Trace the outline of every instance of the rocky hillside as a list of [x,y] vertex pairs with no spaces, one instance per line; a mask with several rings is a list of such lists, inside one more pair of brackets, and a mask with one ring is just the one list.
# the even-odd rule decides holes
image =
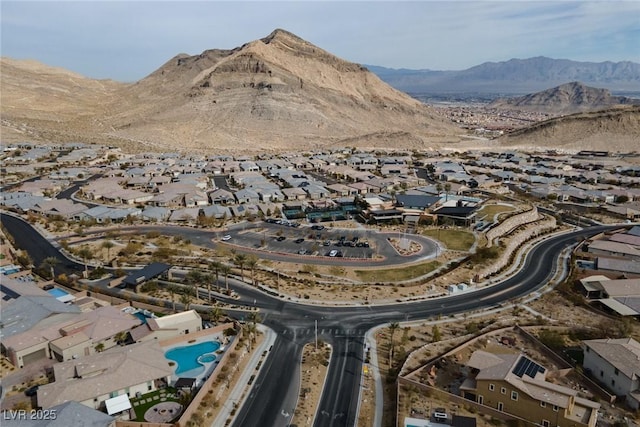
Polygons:
[[500,138],[494,142],[504,147],[531,149],[588,150],[599,150],[625,152],[638,151],[640,138],[640,106],[627,106],[592,112],[585,112],[551,119],[511,133]]
[[362,66],[342,60],[286,31],[277,30],[268,36],[231,50],[208,50],[197,56],[178,55],[147,77],[133,84],[121,84],[66,77],[65,72],[54,73],[44,68],[11,70],[5,79],[6,63],[17,63],[3,58],[2,97],[3,135],[29,135],[51,140],[90,140],[163,150],[187,149],[192,150],[259,151],[348,145],[423,148],[456,141],[459,131],[427,106],[392,88]]
[[510,109],[544,112],[552,114],[566,114],[584,111],[591,111],[603,109],[618,105],[629,105],[640,104],[640,99],[635,99],[619,96],[614,96],[606,89],[595,88],[587,86],[579,82],[571,82],[543,91],[519,97],[498,99],[489,104],[489,108]]

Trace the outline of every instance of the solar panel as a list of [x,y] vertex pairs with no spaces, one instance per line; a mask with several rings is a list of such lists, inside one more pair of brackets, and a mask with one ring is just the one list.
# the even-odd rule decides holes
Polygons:
[[543,373],[545,372],[545,368],[533,361],[522,355],[513,369],[512,373],[521,378],[524,374],[534,379],[538,372]]

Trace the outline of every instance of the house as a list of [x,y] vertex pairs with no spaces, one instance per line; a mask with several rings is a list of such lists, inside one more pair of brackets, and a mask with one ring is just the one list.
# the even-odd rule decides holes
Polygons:
[[592,377],[616,395],[623,397],[628,405],[635,410],[640,409],[640,343],[632,338],[625,338],[621,339],[602,339],[583,341],[584,359],[583,364],[584,370],[590,372]]
[[220,204],[227,205],[225,204],[235,203],[235,199],[233,193],[227,190],[223,189],[217,189],[212,192],[208,194],[212,204]]
[[499,411],[517,416],[546,427],[554,426],[563,427],[584,426],[595,427],[600,404],[577,396],[579,391],[546,381],[547,369],[522,354],[494,354],[478,349],[471,356],[467,364],[470,369],[470,374],[460,386],[460,392],[466,398]]
[[235,197],[238,203],[243,204],[254,204],[260,202],[260,197],[256,191],[249,189],[243,189],[235,192]]
[[3,351],[17,366],[22,367],[36,360],[46,357],[62,361],[83,357],[94,353],[101,348],[106,349],[116,345],[118,335],[140,324],[140,320],[111,306],[104,306],[93,310],[79,313],[72,317],[67,316],[63,317],[59,316],[37,324],[25,331],[3,339],[2,343]]
[[631,260],[640,261],[640,249],[628,244],[606,240],[596,240],[589,243],[588,246],[587,252],[597,255],[602,256],[619,257]]
[[[45,427],[78,427],[82,426],[99,427],[116,427],[116,418],[99,411],[92,409],[73,401],[69,401],[50,408],[51,419],[47,420],[42,417],[29,417],[25,415],[24,417],[3,417],[2,423],[2,427]],[[55,414],[55,419],[52,415]]]
[[142,211],[141,216],[143,220],[148,221],[155,221],[159,222],[164,221],[167,219],[171,212],[168,208],[162,207],[148,206]]
[[164,353],[157,340],[133,344],[128,346],[118,347],[80,359],[68,361],[53,365],[53,372],[54,382],[40,386],[37,392],[37,405],[44,409],[49,409],[57,405],[70,401],[76,401],[90,408],[101,410],[106,409],[105,401],[120,395],[134,396],[138,393],[144,394],[156,390],[160,386],[168,383],[173,372],[173,368],[169,365]]
[[169,218],[169,221],[174,222],[196,222],[199,216],[200,212],[200,208],[196,207],[191,207],[189,208],[177,209],[172,212]]
[[603,257],[596,258],[595,266],[597,270],[605,271],[609,271],[627,274],[640,275],[640,260],[628,260],[615,258]]
[[138,342],[156,340],[162,340],[199,331],[202,329],[202,320],[199,314],[194,310],[187,311],[161,317],[151,318],[147,319],[146,324],[140,326],[130,331],[130,335],[133,341]]

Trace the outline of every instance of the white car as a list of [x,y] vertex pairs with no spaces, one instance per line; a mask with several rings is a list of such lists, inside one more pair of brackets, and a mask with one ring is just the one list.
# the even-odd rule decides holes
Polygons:
[[336,257],[338,253],[338,251],[336,250],[332,250],[329,252],[329,256],[332,257]]
[[224,241],[226,241],[231,240],[232,236],[230,235],[227,235],[223,236],[221,240]]

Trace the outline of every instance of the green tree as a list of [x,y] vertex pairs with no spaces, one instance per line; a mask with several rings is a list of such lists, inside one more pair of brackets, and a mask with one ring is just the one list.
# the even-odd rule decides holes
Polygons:
[[258,259],[255,255],[251,255],[247,257],[246,262],[247,267],[250,269],[251,273],[251,277],[252,285],[256,287],[255,274],[255,269],[258,264]]
[[84,274],[85,278],[88,277],[88,266],[87,261],[93,258],[93,254],[90,249],[87,245],[83,245],[82,247],[78,249],[77,254],[77,255],[83,259],[84,269]]
[[47,257],[43,260],[42,265],[42,267],[50,270],[50,278],[53,280],[55,277],[54,267],[58,264],[59,264],[59,260],[55,257]]
[[193,293],[196,298],[198,297],[198,292],[199,286],[202,282],[204,277],[202,272],[198,270],[192,270],[187,273],[187,274],[185,278],[186,283],[191,284],[193,287]]
[[110,254],[110,249],[114,247],[114,243],[110,240],[106,240],[102,242],[102,248],[107,249],[107,259],[109,260],[111,259]]
[[257,323],[261,322],[260,314],[256,311],[251,311],[247,317],[247,331],[249,334],[249,351],[252,351],[253,345],[256,341],[257,329]]
[[433,343],[441,341],[442,337],[441,333],[437,324],[434,324],[432,328],[432,341]]
[[225,279],[225,287],[228,293],[229,290],[228,281],[228,276],[231,270],[231,267],[227,265],[223,264],[222,264],[220,268],[220,270],[223,274]]
[[188,311],[190,308],[193,298],[191,288],[183,288],[183,289],[180,295],[180,303],[182,303],[184,307],[184,311]]
[[217,261],[212,261],[209,265],[209,269],[214,271],[215,277],[215,281],[217,288],[218,286],[219,279],[219,275],[221,268],[221,263]]
[[444,184],[445,194],[445,200],[448,201],[449,191],[450,193],[451,187],[451,183],[447,182]]
[[117,344],[122,345],[125,343],[129,335],[129,332],[127,331],[121,331],[114,335],[114,340],[115,340]]
[[172,305],[172,309],[174,313],[176,312],[175,299],[175,295],[181,292],[181,288],[175,285],[171,284],[170,284],[166,286],[166,290],[169,292],[171,299]]
[[243,276],[244,268],[245,264],[247,260],[247,256],[245,254],[239,253],[234,255],[233,262],[240,268],[241,276],[241,280],[244,280],[244,274]]
[[209,312],[209,316],[211,321],[217,324],[225,314],[225,313],[222,309],[222,308],[216,306],[212,308]]

